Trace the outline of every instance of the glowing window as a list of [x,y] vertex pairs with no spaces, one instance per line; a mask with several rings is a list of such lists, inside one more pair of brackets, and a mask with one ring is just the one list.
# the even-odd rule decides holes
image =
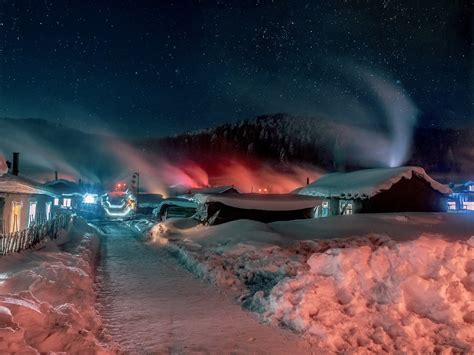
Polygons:
[[353,203],[350,201],[344,200],[340,200],[339,203],[339,210],[341,215],[352,215],[353,213]]
[[468,210],[474,211],[474,202],[470,202],[471,201],[467,202],[464,202],[463,205],[463,209]]
[[321,216],[323,217],[327,217],[329,214],[329,202],[327,201],[323,201],[322,206],[322,212]]
[[45,207],[45,212],[46,220],[50,220],[51,218],[51,202],[46,202]]
[[474,184],[472,185],[470,185],[468,189],[470,191],[474,191]]
[[71,207],[71,198],[64,198],[63,201],[63,207],[69,207],[67,208]]
[[20,230],[21,224],[21,216],[22,204],[21,202],[13,201],[12,204],[12,208],[10,220],[10,232],[16,232]]
[[53,204],[56,206],[60,205],[59,204],[59,198],[54,198],[54,200]]
[[448,209],[451,210],[456,210],[456,205],[455,201],[448,201]]
[[33,225],[36,219],[36,212],[37,202],[30,202],[29,209],[28,226]]

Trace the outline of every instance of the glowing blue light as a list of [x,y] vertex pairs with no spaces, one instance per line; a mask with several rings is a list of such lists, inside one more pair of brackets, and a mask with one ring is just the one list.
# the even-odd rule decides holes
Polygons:
[[97,198],[98,198],[96,194],[94,194],[86,193],[83,198],[83,202],[87,204],[93,204],[97,203]]

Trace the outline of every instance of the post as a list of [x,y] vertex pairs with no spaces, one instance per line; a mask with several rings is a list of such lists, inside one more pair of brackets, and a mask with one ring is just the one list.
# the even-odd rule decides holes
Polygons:
[[137,173],[137,190],[136,203],[136,207],[138,211],[139,205],[139,195],[140,179],[140,175],[137,171],[136,175]]

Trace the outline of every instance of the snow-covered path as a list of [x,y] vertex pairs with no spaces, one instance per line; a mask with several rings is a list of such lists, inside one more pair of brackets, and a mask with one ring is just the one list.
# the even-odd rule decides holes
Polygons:
[[108,223],[100,226],[105,235],[103,239],[102,259],[98,272],[99,296],[99,311],[110,334],[127,352],[190,353],[198,352],[211,353],[309,353],[309,348],[306,342],[293,333],[261,324],[248,312],[242,310],[231,297],[204,283],[182,268],[166,250],[145,244],[139,234],[120,223]]

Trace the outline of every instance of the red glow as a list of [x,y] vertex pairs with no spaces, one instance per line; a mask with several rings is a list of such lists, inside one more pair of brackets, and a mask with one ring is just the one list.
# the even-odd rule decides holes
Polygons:
[[189,159],[184,159],[174,162],[161,158],[147,156],[142,152],[136,150],[122,142],[116,142],[115,151],[119,152],[125,167],[132,172],[125,173],[129,175],[134,171],[139,171],[141,176],[140,183],[149,192],[166,194],[170,186],[181,185],[191,188],[224,185],[233,185],[242,192],[256,192],[260,189],[260,193],[288,193],[306,184],[307,177],[312,181],[321,176],[321,171],[314,167],[291,164],[276,167],[266,162],[243,158],[233,158],[214,156],[207,156],[199,162]]

